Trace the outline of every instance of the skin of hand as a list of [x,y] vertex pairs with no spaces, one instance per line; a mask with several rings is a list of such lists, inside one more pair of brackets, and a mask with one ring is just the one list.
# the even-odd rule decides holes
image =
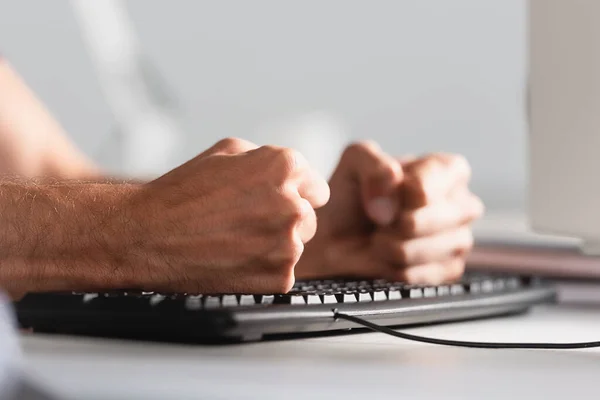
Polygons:
[[303,256],[296,268],[296,279],[336,277],[369,278],[383,278],[418,284],[438,284],[458,279],[464,272],[466,258],[474,243],[470,224],[484,213],[482,201],[468,190],[471,173],[469,163],[461,156],[449,154],[432,154],[419,158],[396,159],[384,153],[374,142],[364,142],[349,146],[345,151],[330,181],[331,198],[329,203],[317,212],[319,227],[315,238],[307,245]]
[[243,140],[225,139],[195,158],[152,182],[141,184],[90,183],[63,181],[37,183],[13,181],[0,181],[0,204],[13,204],[0,217],[0,237],[3,247],[0,283],[15,299],[28,291],[79,291],[135,288],[168,292],[207,293],[284,293],[294,284],[294,268],[303,251],[304,246],[316,233],[316,209],[329,200],[328,183],[311,169],[304,157],[294,150],[270,146],[259,147]]
[[301,154],[291,149],[272,146],[259,147],[241,139],[225,139],[197,157],[154,181],[142,186],[130,201],[129,214],[135,222],[133,235],[139,245],[136,252],[140,257],[131,266],[136,274],[135,285],[152,290],[203,293],[285,293],[292,287],[295,280],[294,269],[307,242],[313,237],[317,229],[315,209],[325,205],[329,199],[328,183],[315,172]]
[[[315,278],[333,276],[384,277],[412,282],[434,282],[452,279],[463,273],[465,256],[472,245],[469,223],[480,215],[483,209],[480,201],[468,191],[469,167],[465,160],[458,156],[438,154],[399,163],[383,153],[372,142],[349,146],[331,182],[333,193],[331,204],[319,211],[319,227],[316,237],[307,247],[295,271],[298,278]],[[50,185],[15,182],[0,182],[5,196],[15,203],[31,199],[46,199],[39,212],[51,206],[71,228],[86,231],[78,225],[86,221],[93,227],[99,218],[108,221],[118,219],[102,207],[127,210],[123,199],[138,191],[143,194],[133,196],[137,206],[146,207],[145,200],[152,204],[147,207],[160,215],[160,205],[170,204],[166,189],[176,188],[178,199],[185,195],[185,191],[169,181],[179,176],[182,186],[186,180],[182,171],[193,164],[204,168],[204,158],[229,156],[248,151],[260,153],[273,152],[294,153],[288,149],[266,148],[259,151],[252,144],[238,140],[226,140],[187,164],[138,190],[140,185],[126,184],[116,185],[103,178],[100,171],[68,140],[61,127],[4,59],[0,59],[0,170],[24,177],[50,176],[63,179],[93,179],[97,182],[63,182]],[[116,286],[135,283],[141,278],[135,272],[120,282],[114,279],[96,279],[106,273],[89,268],[90,260],[79,276],[75,272],[67,276],[52,266],[46,266],[44,273],[38,272],[38,277],[48,273],[63,277],[33,284],[37,288],[79,288],[86,284]],[[23,270],[45,262],[38,257],[24,264],[25,254],[6,254],[5,261],[9,258]],[[14,232],[4,233],[3,238],[16,239],[11,234],[20,230],[27,231],[23,224],[10,219],[21,214],[16,208],[4,220]],[[185,256],[186,246],[191,246],[192,240],[175,236],[170,239],[184,250],[178,256],[192,264],[193,255]],[[86,216],[84,212],[74,219],[65,207],[68,202],[74,210],[95,208],[97,216]],[[138,250],[138,261],[143,265],[159,264],[162,256],[158,254],[145,259]],[[162,228],[142,221],[137,224],[137,245],[141,243],[144,225],[149,229]],[[192,287],[193,273],[179,278],[170,277],[179,285]],[[303,223],[303,242],[307,240],[315,222]],[[213,256],[224,248],[214,247],[196,252]],[[171,287],[158,279],[140,279],[147,284]],[[17,238],[23,244],[21,253],[27,252],[30,237]],[[3,272],[23,278],[26,273],[4,268]],[[218,287],[208,279],[205,286],[199,286],[195,290]],[[105,243],[105,248],[115,252],[123,247]],[[153,235],[148,242],[160,249],[159,240]],[[64,250],[64,256],[71,253],[60,243],[55,243],[56,249]],[[162,261],[176,263],[177,254],[172,254],[172,261],[165,255]],[[188,205],[190,217],[201,208]],[[223,287],[244,287],[243,280],[240,285],[229,282]],[[279,289],[289,285],[292,280],[289,275]],[[201,212],[199,221],[211,219]],[[153,195],[162,189],[166,190],[161,197]],[[183,202],[175,199],[173,203],[182,207]],[[120,264],[129,258],[118,256]],[[235,265],[234,261],[228,259],[225,265]],[[253,261],[255,266],[261,263],[260,258]],[[44,252],[39,245],[36,253]],[[31,232],[40,229],[32,225]],[[121,237],[115,230],[113,237]]]

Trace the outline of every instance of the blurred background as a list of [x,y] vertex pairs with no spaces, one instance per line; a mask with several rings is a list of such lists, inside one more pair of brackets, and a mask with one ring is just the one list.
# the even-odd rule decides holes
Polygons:
[[[526,70],[526,2],[521,0],[307,0],[301,1],[262,0],[128,0],[123,2],[153,82],[160,82],[160,95],[176,113],[181,128],[171,163],[183,162],[224,136],[238,136],[260,144],[271,143],[297,147],[327,175],[349,140],[369,138],[378,141],[387,152],[397,154],[443,151],[463,153],[474,168],[474,190],[484,199],[490,211],[522,212],[525,208],[526,154],[526,127],[524,102]],[[0,49],[55,114],[79,146],[105,168],[125,174],[134,172],[122,158],[138,156],[146,151],[143,136],[128,144],[123,154],[123,142],[114,138],[119,132],[112,103],[99,76],[97,61],[82,30],[82,15],[69,0],[0,0]],[[113,35],[115,28],[107,24],[106,35]]]

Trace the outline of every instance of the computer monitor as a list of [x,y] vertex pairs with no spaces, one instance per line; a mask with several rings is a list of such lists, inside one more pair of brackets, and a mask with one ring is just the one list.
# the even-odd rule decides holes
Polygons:
[[530,157],[529,162],[529,212],[531,229],[538,232],[580,238],[585,254],[600,255],[600,2],[592,0],[529,0],[529,81],[528,100]]

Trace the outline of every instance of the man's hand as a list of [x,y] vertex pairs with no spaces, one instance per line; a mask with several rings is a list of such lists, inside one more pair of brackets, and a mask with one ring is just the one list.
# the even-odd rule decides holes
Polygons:
[[331,201],[317,213],[319,228],[315,237],[307,246],[305,252],[296,269],[296,278],[340,277],[383,278],[409,282],[435,284],[459,278],[464,271],[465,259],[474,244],[470,224],[484,213],[482,202],[469,191],[470,168],[466,160],[460,156],[445,154],[435,154],[416,159],[397,160],[387,155],[374,143],[366,142],[348,147],[330,181]]
[[269,146],[257,148],[254,144],[238,139],[226,139],[192,160],[143,187],[131,203],[131,220],[140,222],[132,234],[139,246],[137,253],[141,255],[131,267],[137,269],[135,284],[147,289],[203,293],[234,292],[256,293],[287,292],[294,284],[294,268],[302,253],[305,243],[312,239],[316,231],[316,217],[314,209],[322,206],[329,200],[329,188],[326,181],[310,168],[304,157],[294,150]]
[[315,209],[329,200],[329,186],[307,164],[306,160],[294,150],[269,146],[258,148],[250,142],[228,138],[190,161],[148,184],[104,182],[91,183],[50,179],[42,181],[0,180],[0,243],[2,247],[0,285],[15,298],[29,292],[52,291],[91,291],[123,288],[195,293],[268,293],[289,291],[294,282],[294,268],[303,251],[304,244],[314,236],[316,229]]

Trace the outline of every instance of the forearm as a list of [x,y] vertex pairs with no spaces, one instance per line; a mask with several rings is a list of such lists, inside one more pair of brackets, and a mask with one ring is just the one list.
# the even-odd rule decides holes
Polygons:
[[20,77],[15,73],[7,62],[0,57],[0,173],[11,173],[28,177],[45,176],[51,176],[69,179],[75,179],[98,176],[99,172],[98,168],[70,142],[59,123],[57,122]]
[[38,182],[3,179],[0,183],[0,286],[12,294],[35,291],[87,290],[102,288],[128,287],[132,283],[134,276],[131,260],[131,253],[133,240],[130,202],[139,186],[131,184],[65,182]]

